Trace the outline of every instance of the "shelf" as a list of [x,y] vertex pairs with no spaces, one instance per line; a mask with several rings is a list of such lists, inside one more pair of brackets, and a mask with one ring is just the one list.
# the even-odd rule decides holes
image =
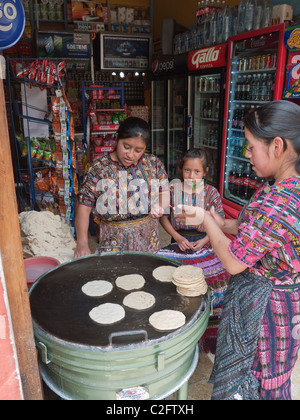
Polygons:
[[200,117],[199,120],[211,122],[219,122],[219,119],[211,118],[206,118]]
[[250,159],[244,158],[246,157],[241,157],[229,155],[226,155],[226,158],[236,159],[247,163],[251,162],[248,160]]
[[270,68],[268,69],[264,69],[246,70],[242,71],[236,70],[231,72],[232,75],[236,75],[236,74],[240,75],[247,74],[261,73],[265,73],[276,72],[276,68]]
[[241,104],[264,104],[270,102],[268,101],[249,100],[231,100],[232,103]]
[[214,146],[207,145],[203,144],[201,144],[201,147],[207,148],[213,150],[218,150],[218,147]]
[[200,94],[198,95],[203,94],[220,94],[220,91],[197,91],[197,94]]
[[115,150],[115,146],[96,146],[94,149],[96,153],[102,153],[113,152]]
[[93,125],[93,132],[98,132],[105,131],[109,132],[114,131],[118,131],[119,127],[119,124],[115,124],[111,125]]

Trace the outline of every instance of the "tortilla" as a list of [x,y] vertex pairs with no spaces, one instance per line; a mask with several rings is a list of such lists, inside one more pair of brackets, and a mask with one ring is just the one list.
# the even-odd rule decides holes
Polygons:
[[126,296],[123,301],[123,305],[129,308],[138,310],[142,310],[150,308],[155,304],[155,298],[152,294],[144,292],[138,291],[140,292],[134,292]]
[[161,266],[154,269],[152,274],[155,279],[162,282],[172,282],[173,278],[173,274],[176,269],[176,267],[172,266]]
[[164,311],[157,312],[151,315],[149,319],[149,323],[157,330],[162,331],[168,331],[175,330],[181,327],[185,324],[186,320],[186,319],[185,315],[181,312],[173,310],[162,310]]
[[88,296],[93,297],[99,297],[104,296],[108,294],[112,291],[113,287],[113,286],[110,282],[102,280],[96,280],[87,283],[81,288],[82,292]]
[[206,294],[208,288],[203,271],[200,267],[190,266],[185,265],[179,267],[174,271],[173,278],[173,283],[177,288],[177,292],[181,295],[189,297],[195,297]]
[[90,318],[97,323],[101,324],[102,325],[110,325],[115,323],[125,318],[125,311],[123,307],[121,305],[109,303],[108,303],[101,305],[92,309],[89,314]]
[[116,279],[116,286],[120,288],[127,291],[136,290],[140,289],[145,285],[145,281],[144,277],[138,274],[131,274],[127,275],[121,276]]

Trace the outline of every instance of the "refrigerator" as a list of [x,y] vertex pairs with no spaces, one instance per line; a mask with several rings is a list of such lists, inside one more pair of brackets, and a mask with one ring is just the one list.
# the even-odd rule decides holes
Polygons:
[[299,24],[285,28],[285,44],[288,51],[286,71],[286,79],[284,88],[283,93],[283,98],[294,102],[300,105],[300,43],[299,39],[300,31],[300,24]]
[[253,110],[267,102],[281,99],[284,85],[287,53],[284,41],[284,35],[286,23],[234,36],[228,39],[228,64],[226,82],[223,141],[221,162],[220,191],[225,213],[228,218],[237,218],[242,207],[246,205],[254,191],[266,180],[258,178],[251,168],[249,160],[245,157],[246,145],[243,122],[243,117],[248,110]]
[[177,178],[177,161],[179,157],[187,148],[188,141],[187,132],[188,98],[188,82],[187,59],[187,53],[179,56],[167,56],[153,62],[152,67],[151,98],[151,109],[152,153],[160,158],[164,164],[170,180]]
[[188,58],[189,82],[188,134],[188,147],[202,148],[206,150],[208,161],[208,172],[205,177],[206,182],[214,186],[219,189],[221,163],[223,123],[225,92],[227,47],[227,43],[189,52]]

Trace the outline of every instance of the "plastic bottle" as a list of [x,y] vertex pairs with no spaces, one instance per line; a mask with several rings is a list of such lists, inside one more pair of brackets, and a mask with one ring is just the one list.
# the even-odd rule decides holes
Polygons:
[[220,2],[220,7],[218,12],[217,23],[217,29],[218,39],[218,43],[222,43],[222,39],[223,21],[223,17],[225,5],[223,2]]
[[256,171],[252,171],[249,178],[248,195],[247,197],[249,201],[250,199],[255,192],[257,188],[257,187],[256,183],[258,178],[255,172]]
[[254,16],[256,4],[256,0],[247,0],[246,5],[245,12],[244,25],[244,29],[246,32],[249,31],[253,30],[254,22]]
[[262,26],[263,15],[264,7],[263,0],[256,0],[256,4],[254,16],[253,27],[254,30],[260,29]]
[[218,14],[216,8],[212,13],[210,21],[210,45],[214,45],[218,43],[218,35],[217,30]]
[[230,8],[227,4],[224,9],[223,18],[222,37],[222,42],[227,42],[229,37],[232,35],[232,15],[230,9]]
[[269,74],[267,80],[267,96],[266,100],[268,101],[272,101],[273,99],[273,75],[271,74]]
[[258,75],[254,74],[253,73],[252,78],[250,90],[250,100],[255,100],[256,94],[257,94],[256,92],[256,88],[257,76]]
[[267,75],[265,72],[262,76],[260,90],[260,100],[263,101],[267,101],[268,99],[268,90],[267,79]]
[[241,195],[242,184],[243,168],[242,164],[240,164],[238,170],[238,172],[236,178],[236,196],[240,198],[242,198]]
[[230,194],[235,195],[235,181],[236,169],[236,165],[237,164],[233,163],[232,168],[229,174],[229,180],[228,187]]
[[272,0],[264,0],[264,4],[262,22],[262,28],[268,27],[272,25],[272,19],[273,5]]
[[210,2],[211,1],[207,0],[205,2],[204,10],[203,25],[202,24],[203,32],[203,38],[204,46],[209,46],[210,42],[210,22],[211,18],[210,9]]
[[245,31],[245,16],[246,4],[247,0],[241,0],[241,1],[238,8],[238,33],[244,33]]
[[198,26],[200,22],[199,23],[200,18],[201,6],[201,2],[198,2],[198,5],[196,13],[196,20],[197,26]]
[[251,167],[250,163],[247,163],[246,169],[244,171],[242,175],[242,178],[240,192],[240,197],[245,200],[248,200],[248,195],[249,183],[250,179]]

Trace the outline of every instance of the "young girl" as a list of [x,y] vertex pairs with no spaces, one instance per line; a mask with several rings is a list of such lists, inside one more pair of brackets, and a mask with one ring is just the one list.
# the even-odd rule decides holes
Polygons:
[[[222,317],[218,334],[216,358],[211,380],[214,384],[212,399],[242,399],[287,400],[291,399],[291,374],[296,362],[300,344],[299,326],[300,312],[300,139],[300,107],[292,102],[284,101],[273,101],[246,115],[244,122],[247,147],[246,155],[258,176],[276,180],[272,186],[267,184],[262,187],[254,194],[249,203],[241,212],[238,220],[222,220],[213,212],[202,212],[191,208],[183,207],[184,212],[180,217],[184,222],[186,214],[199,213],[198,221],[202,220],[214,250],[232,276],[225,296]],[[224,233],[231,233],[237,235],[231,242]]]
[[210,241],[202,224],[195,226],[188,226],[176,219],[176,213],[180,210],[176,207],[180,204],[190,205],[203,208],[208,211],[213,206],[220,217],[225,218],[220,195],[215,187],[205,183],[204,178],[208,171],[207,158],[205,150],[196,148],[188,150],[179,163],[179,168],[182,178],[182,183],[171,183],[170,192],[170,218],[164,215],[159,221],[164,228],[172,237],[172,243],[176,242],[181,252],[185,252],[189,250],[194,252],[199,250]]

